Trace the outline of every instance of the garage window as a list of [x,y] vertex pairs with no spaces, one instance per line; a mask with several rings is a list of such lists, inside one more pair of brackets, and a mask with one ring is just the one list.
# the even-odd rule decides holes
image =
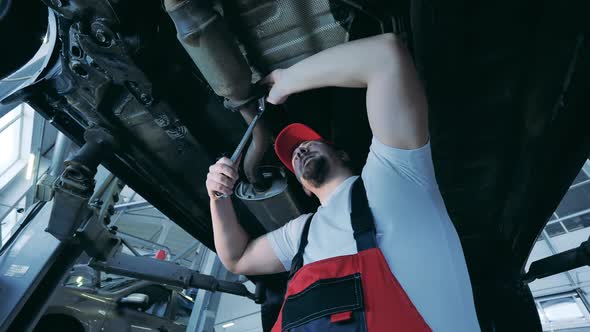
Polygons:
[[577,184],[572,185],[560,203],[555,213],[560,217],[571,215],[588,208],[588,202],[590,199],[590,182],[583,181]]
[[550,237],[552,237],[564,234],[568,232],[571,232],[590,227],[590,213],[587,208],[585,210],[578,212],[566,217],[558,219],[554,218],[546,225],[545,230]]
[[566,233],[566,231],[559,221],[554,223],[551,223],[546,226],[545,229],[547,233],[550,237],[552,237]]
[[580,319],[584,319],[584,315],[581,309],[576,302],[576,298],[572,296],[554,299],[539,302],[543,311],[548,322],[554,322]]
[[577,293],[571,293],[541,298],[536,299],[537,309],[543,325],[543,330],[561,330],[562,328],[586,326],[589,321],[590,314]]
[[9,112],[0,119],[0,146],[2,146],[2,158],[0,158],[0,176],[4,175],[8,169],[16,163],[21,157],[21,140],[23,121],[23,107],[18,107]]
[[[25,104],[21,104],[0,117],[0,145],[1,149],[0,164],[0,189],[5,189],[8,184],[13,183],[13,180],[28,166],[30,158],[33,122],[34,118],[34,110],[29,106]],[[3,191],[3,199],[0,208],[0,245],[4,245],[10,238],[22,219],[24,210],[26,206],[26,194],[20,189],[15,189],[13,194],[9,195]]]
[[578,230],[583,228],[590,227],[590,213],[586,213],[588,214],[577,216],[567,220],[565,220],[562,222],[566,229],[571,232],[572,231]]
[[578,186],[582,185],[586,183],[590,180],[590,177],[583,171],[581,171],[576,177],[571,185],[574,186],[578,185]]

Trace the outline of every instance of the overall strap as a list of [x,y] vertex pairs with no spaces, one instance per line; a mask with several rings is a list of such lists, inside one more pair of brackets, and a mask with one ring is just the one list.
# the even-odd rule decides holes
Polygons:
[[[350,217],[358,252],[368,249],[377,247],[374,222],[373,216],[369,206],[363,181],[360,175],[352,186],[351,195],[351,210]],[[313,214],[308,217],[305,223],[302,233],[298,250],[292,261],[289,276],[289,280],[293,277],[298,270],[303,266],[303,254],[308,242],[308,235],[312,219],[314,215]]]
[[350,217],[358,252],[368,249],[377,247],[376,238],[375,233],[376,233],[373,216],[369,206],[364,183],[360,175],[353,184],[351,192],[351,210]]
[[298,251],[292,260],[291,267],[289,275],[289,281],[293,277],[298,270],[303,266],[303,254],[308,242],[308,235],[311,222],[313,218],[314,214],[313,214],[308,217],[306,221],[302,232],[299,246]]

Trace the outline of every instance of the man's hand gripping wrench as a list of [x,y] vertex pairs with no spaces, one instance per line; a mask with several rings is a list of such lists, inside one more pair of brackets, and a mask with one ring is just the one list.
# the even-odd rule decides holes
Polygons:
[[[230,159],[234,164],[238,160],[252,134],[254,128],[257,122],[264,112],[266,108],[266,97],[264,96],[258,99],[258,108],[257,113],[252,120],[249,125],[245,133],[231,157]],[[224,194],[216,192],[215,195],[218,199],[226,198],[229,196]]]

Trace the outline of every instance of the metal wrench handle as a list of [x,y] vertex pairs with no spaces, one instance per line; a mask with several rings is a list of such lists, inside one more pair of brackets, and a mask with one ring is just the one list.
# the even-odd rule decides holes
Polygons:
[[[258,99],[258,109],[257,113],[252,120],[249,125],[246,131],[231,157],[230,159],[234,164],[238,160],[252,134],[254,128],[257,122],[264,112],[266,108],[266,104],[265,96]],[[227,198],[228,195],[216,192],[215,195],[218,199],[221,198]]]

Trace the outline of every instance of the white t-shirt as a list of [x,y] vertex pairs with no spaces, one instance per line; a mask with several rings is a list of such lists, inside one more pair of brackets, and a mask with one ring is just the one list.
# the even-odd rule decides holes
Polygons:
[[[469,332],[480,331],[475,309],[470,281],[459,237],[448,215],[436,182],[429,143],[415,150],[405,150],[389,147],[373,138],[369,154],[361,175],[364,182],[370,207],[374,217],[378,244],[386,259],[390,268],[413,303],[432,330],[436,332]],[[308,238],[309,242],[304,253],[304,264],[332,257],[353,254],[357,252],[350,220],[350,192],[356,175],[344,181],[318,209],[311,224]],[[267,234],[274,252],[286,269],[290,270],[291,260],[297,251],[302,231],[309,213],[294,219],[282,227]]]

